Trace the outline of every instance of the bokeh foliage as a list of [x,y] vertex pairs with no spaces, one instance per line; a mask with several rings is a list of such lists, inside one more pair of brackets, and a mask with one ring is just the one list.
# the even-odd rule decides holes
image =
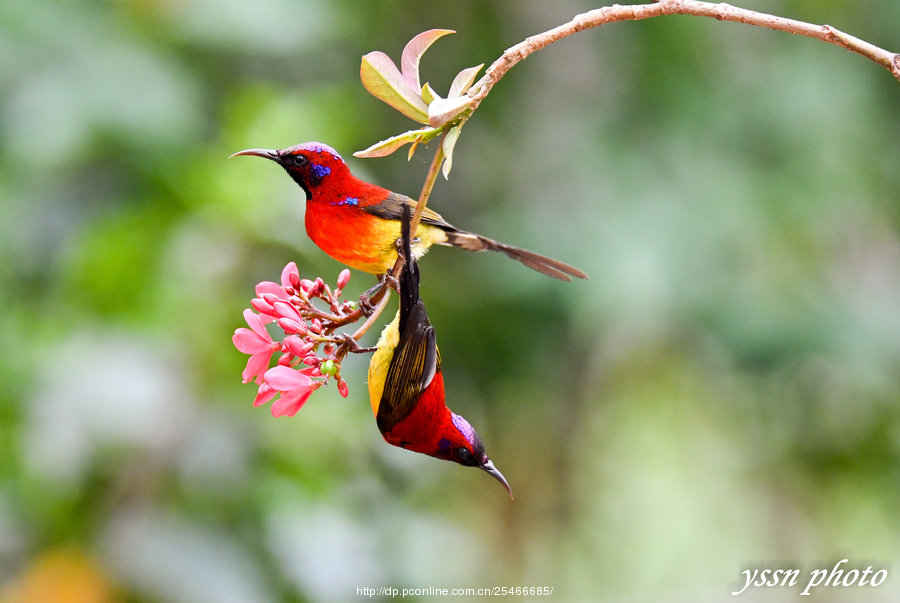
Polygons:
[[[505,48],[593,6],[580,2],[214,2],[210,0],[90,2],[39,1],[0,4],[0,379],[0,594],[57,587],[91,596],[143,601],[350,601],[359,586],[550,585],[561,600],[723,600],[748,566],[817,567],[838,559],[896,569],[900,561],[900,87],[884,70],[840,49],[793,36],[685,16],[611,25],[564,40],[521,63],[494,90],[462,133],[450,182],[439,181],[430,204],[455,224],[574,263],[591,274],[591,281],[562,285],[498,257],[435,248],[422,262],[423,292],[441,344],[450,406],[470,418],[517,494],[514,504],[484,475],[389,447],[381,441],[367,404],[362,357],[346,367],[351,397],[320,390],[295,419],[276,419],[250,405],[254,388],[239,384],[243,358],[229,343],[257,280],[275,279],[290,259],[306,274],[332,278],[341,270],[302,233],[302,193],[274,167],[225,157],[241,148],[322,140],[345,155],[409,127],[409,121],[368,95],[358,81],[360,56],[377,48],[395,57],[411,35],[432,27],[454,28],[423,60],[424,79],[446,83],[463,67],[493,60]],[[885,47],[899,49],[900,3],[770,0],[744,6],[831,25]],[[410,195],[417,194],[428,165],[426,152],[408,162],[397,156],[350,162],[356,174]],[[897,600],[894,576],[880,589],[818,591],[820,601]],[[370,277],[355,274],[347,293],[367,289]],[[759,600],[797,596],[789,589],[756,594]]]

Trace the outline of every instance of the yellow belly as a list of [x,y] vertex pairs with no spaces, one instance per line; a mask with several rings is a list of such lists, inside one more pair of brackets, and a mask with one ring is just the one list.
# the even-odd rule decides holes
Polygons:
[[[306,230],[313,242],[334,259],[352,268],[377,275],[383,274],[393,266],[397,257],[395,243],[400,237],[400,221],[378,218],[357,210],[350,211],[345,208],[339,207],[308,207],[306,214]],[[445,242],[448,235],[441,229],[428,224],[420,224],[412,246],[413,256],[420,258],[432,244]]]
[[399,342],[399,309],[392,322],[385,326],[378,340],[377,348],[372,357],[368,371],[368,385],[370,401],[373,413],[377,419],[378,410],[382,396],[387,375],[394,351]]

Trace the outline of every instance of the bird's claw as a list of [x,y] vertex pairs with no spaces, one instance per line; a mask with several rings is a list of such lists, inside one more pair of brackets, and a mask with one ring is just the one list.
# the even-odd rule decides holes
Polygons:
[[360,346],[355,338],[351,335],[347,333],[342,333],[340,336],[342,340],[339,345],[346,346],[347,352],[352,353],[367,353],[375,351],[376,347],[364,347]]
[[383,286],[387,285],[391,287],[395,291],[399,293],[400,287],[399,280],[389,273],[385,273],[382,277],[380,285]]
[[378,305],[372,303],[372,299],[379,295],[386,285],[399,292],[399,281],[388,272],[379,277],[379,282],[369,289],[363,292],[359,298],[359,307],[364,316],[368,317],[372,315]]
[[364,292],[359,298],[358,306],[363,316],[368,317],[372,315],[376,309],[376,305],[371,302],[370,296],[368,292]]

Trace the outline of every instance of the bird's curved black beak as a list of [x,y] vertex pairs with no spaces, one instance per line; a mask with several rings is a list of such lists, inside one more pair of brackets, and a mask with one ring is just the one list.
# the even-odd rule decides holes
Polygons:
[[266,158],[274,161],[279,162],[280,158],[278,150],[252,148],[236,152],[228,157],[231,158],[238,156],[254,156]]
[[507,481],[500,471],[496,468],[491,460],[487,460],[485,463],[479,466],[480,468],[488,473],[501,483],[510,496],[511,500],[515,498]]

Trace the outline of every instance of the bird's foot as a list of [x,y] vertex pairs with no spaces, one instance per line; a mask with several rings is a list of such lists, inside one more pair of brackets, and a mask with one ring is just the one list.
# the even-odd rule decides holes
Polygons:
[[399,293],[400,289],[400,285],[399,280],[389,273],[385,273],[381,278],[381,287],[386,285],[393,289],[394,291]]
[[372,300],[379,295],[386,285],[399,292],[399,281],[389,273],[385,273],[379,278],[379,282],[372,287],[361,294],[359,300],[359,307],[365,317],[371,316],[377,307],[377,303],[372,303]]
[[378,348],[374,347],[363,347],[358,344],[357,340],[352,337],[352,335],[345,333],[341,333],[342,342],[338,345],[346,346],[347,352],[352,353],[366,353],[373,352]]
[[371,302],[371,296],[367,293],[369,292],[365,292],[359,296],[359,308],[363,315],[363,316],[368,317],[372,315],[375,311],[376,305]]

